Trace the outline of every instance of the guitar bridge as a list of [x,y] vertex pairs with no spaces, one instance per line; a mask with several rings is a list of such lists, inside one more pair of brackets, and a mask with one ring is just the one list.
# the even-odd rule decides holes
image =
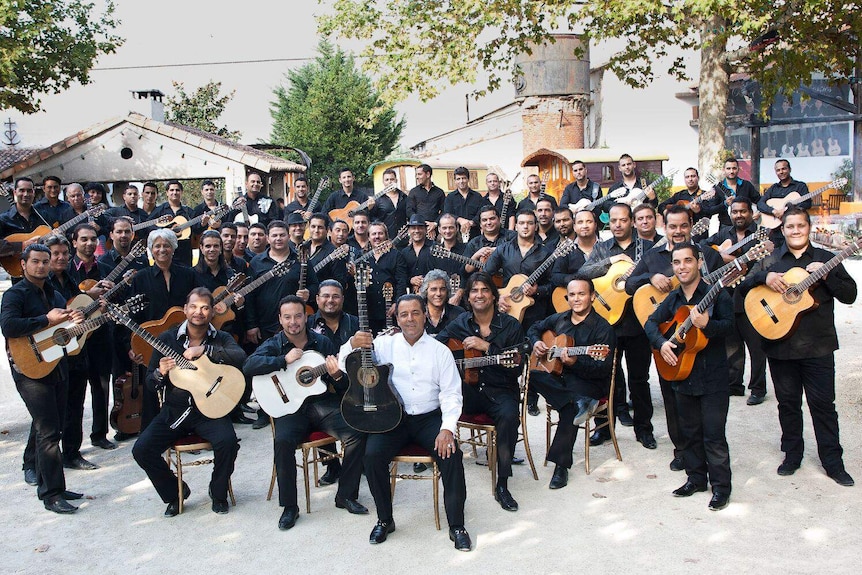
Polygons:
[[779,319],[775,314],[771,307],[766,300],[762,299],[761,298],[760,302],[762,306],[771,320],[772,320],[774,324],[779,324]]
[[366,412],[376,412],[378,408],[377,407],[376,405],[364,405],[363,407],[363,411]]

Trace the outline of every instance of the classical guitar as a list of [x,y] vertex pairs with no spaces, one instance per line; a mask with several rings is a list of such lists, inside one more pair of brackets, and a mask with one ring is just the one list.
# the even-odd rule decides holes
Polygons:
[[353,218],[358,212],[366,209],[375,201],[384,194],[398,187],[394,183],[387,186],[372,196],[361,203],[354,200],[349,201],[344,208],[333,209],[328,212],[329,217],[332,222],[338,219],[345,221],[351,230],[353,229]]
[[149,220],[144,221],[133,225],[133,232],[136,232],[158,226],[163,226],[171,222],[174,217],[166,213],[165,215]]
[[710,307],[722,289],[732,286],[744,280],[744,273],[735,267],[714,284],[697,306],[682,305],[676,312],[673,318],[659,325],[659,330],[664,334],[665,339],[675,344],[674,352],[677,357],[677,363],[674,367],[666,363],[659,350],[653,350],[656,368],[660,376],[667,381],[679,381],[687,379],[691,373],[697,353],[706,347],[708,340],[701,330],[694,326],[690,316],[691,310],[696,307],[698,312],[702,313]]
[[256,400],[262,409],[271,417],[276,418],[295,413],[309,397],[320,395],[327,392],[327,385],[321,380],[321,376],[327,373],[324,356],[317,352],[309,350],[304,352],[298,360],[288,365],[285,369],[252,377],[252,386]]
[[[837,179],[822,187],[801,196],[798,192],[792,192],[782,198],[773,198],[765,201],[774,209],[787,208],[787,207],[794,206],[816,197],[831,189],[839,189],[847,184],[847,179],[842,177]],[[778,228],[781,224],[781,219],[769,214],[761,213],[761,226],[773,229]]]
[[529,277],[523,274],[516,274],[511,277],[506,286],[500,291],[507,300],[509,307],[508,314],[522,322],[526,308],[534,306],[534,298],[526,295],[524,290],[536,283],[541,276],[553,263],[556,259],[567,254],[576,246],[576,242],[568,239],[560,242],[554,251]]
[[667,174],[659,176],[643,188],[632,188],[625,197],[619,198],[617,200],[618,202],[627,204],[633,206],[637,203],[642,202],[646,197],[648,192],[654,189],[656,185],[660,185],[665,182],[670,182],[678,170],[674,169]]
[[[289,271],[290,267],[290,259],[276,264],[269,270],[265,272],[247,284],[235,291],[228,289],[229,293],[224,298],[217,302],[217,308],[222,304],[226,307],[223,313],[216,312],[212,322],[217,329],[221,329],[221,326],[235,318],[235,314],[232,308],[240,298],[244,298],[249,294],[273,278],[281,277]],[[216,293],[220,296],[225,290],[217,288]],[[237,309],[244,307],[244,301],[242,305],[237,305]],[[182,309],[174,307],[168,313],[172,310]],[[145,322],[144,326],[148,326]]]
[[114,397],[114,403],[110,415],[110,425],[119,432],[131,435],[141,433],[141,417],[143,405],[143,391],[140,379],[140,369],[135,365],[131,372],[127,372],[122,376],[116,378],[113,383]]
[[240,400],[245,390],[245,379],[241,371],[230,365],[212,363],[205,354],[193,361],[187,359],[133,321],[130,316],[113,304],[108,303],[107,313],[115,323],[124,325],[165,357],[170,357],[176,361],[176,367],[169,372],[171,384],[190,393],[198,410],[208,418],[217,419],[230,413]]
[[[106,204],[99,203],[67,221],[58,227],[53,229],[46,225],[40,225],[31,232],[14,233],[4,237],[8,243],[23,243],[36,239],[37,243],[42,243],[52,235],[63,236],[78,224],[102,214],[107,208]],[[21,253],[0,257],[0,264],[12,277],[21,277],[23,273],[21,266]]]
[[722,255],[725,256],[732,254],[752,241],[756,242],[760,242],[768,238],[770,230],[768,228],[760,227],[754,232],[746,236],[737,242],[732,244],[730,238],[718,245],[711,246]]
[[[394,289],[391,282],[384,282],[382,289],[382,293],[384,300],[384,304],[386,311],[391,308],[394,298]],[[385,332],[392,333],[392,331],[395,327],[394,318],[394,314],[390,315],[387,312],[385,322]]]
[[771,340],[780,340],[790,337],[796,330],[803,314],[815,309],[819,304],[810,291],[813,286],[839,264],[862,248],[862,238],[859,238],[813,272],[809,273],[805,269],[798,267],[792,268],[783,274],[783,280],[790,287],[783,293],[776,292],[766,285],[755,286],[745,297],[744,305],[747,317],[757,331],[764,337]]
[[526,353],[530,350],[526,342],[522,344],[501,350],[500,353],[488,355],[476,349],[465,349],[463,341],[455,339],[449,339],[447,345],[455,357],[455,362],[462,376],[463,382],[473,386],[479,383],[479,368],[495,365],[501,365],[508,368],[517,368],[521,363],[522,353]]
[[[314,213],[319,201],[319,199],[324,189],[328,188],[329,184],[329,178],[325,176],[321,178],[321,179],[315,192],[310,199],[306,207],[306,212],[310,213]],[[304,240],[310,239],[310,228],[306,227],[304,234]],[[307,222],[310,217],[306,219],[304,215]]]
[[319,274],[322,269],[331,262],[344,258],[350,253],[350,245],[344,244],[335,249],[313,266],[315,273]]
[[609,344],[597,344],[578,346],[573,346],[574,341],[572,337],[564,334],[558,335],[549,330],[542,334],[542,340],[549,349],[545,354],[539,355],[533,353],[530,358],[530,369],[557,375],[561,374],[563,369],[562,356],[564,349],[569,357],[576,356],[587,356],[599,361],[605,361],[610,351]]
[[214,314],[211,322],[218,330],[224,324],[234,320],[236,316],[232,306],[224,302],[244,284],[247,278],[245,274],[239,272],[229,279],[226,285],[216,287],[213,293],[213,308]]
[[[51,373],[63,357],[79,353],[84,344],[83,336],[93,331],[108,321],[108,316],[96,316],[77,324],[68,321],[44,329],[31,335],[7,340],[9,352],[16,366],[21,373],[32,379],[41,379]],[[120,309],[130,313],[138,311],[144,307],[143,294],[132,298]]]
[[[393,390],[391,380],[393,364],[375,364],[373,358],[373,348],[360,348],[352,351],[345,359],[345,367],[349,381],[349,386],[342,399],[341,412],[346,423],[358,431],[366,433],[381,433],[389,431],[398,426],[402,417],[402,408],[398,398]],[[366,300],[367,287],[370,283],[371,270],[366,266],[357,266],[355,279],[359,314],[359,331],[370,332]]]
[[484,269],[484,262],[483,262],[455,253],[443,246],[435,243],[431,248],[431,253],[433,257],[444,259],[452,259],[452,260],[466,265],[470,265],[480,270]]
[[173,216],[167,222],[155,224],[159,227],[168,228],[175,232],[178,240],[190,240],[192,232],[192,227],[200,223],[205,216],[209,216],[210,220],[219,220],[225,216],[230,210],[239,208],[245,205],[245,198],[239,197],[230,206],[226,204],[219,205],[189,220],[183,216]]
[[[145,240],[140,240],[133,245],[127,255],[123,257],[117,265],[102,281],[114,283],[122,275],[133,260],[144,255],[147,249]],[[84,292],[93,288],[98,282],[98,280],[92,279],[85,279],[79,285],[79,289]]]
[[405,224],[395,237],[389,240],[382,242],[356,258],[353,262],[354,266],[358,267],[364,264],[377,255],[381,255],[389,251],[394,245],[407,237],[409,230]]
[[635,268],[637,264],[626,261],[619,261],[612,264],[609,270],[604,276],[593,279],[595,290],[595,298],[593,302],[593,308],[612,325],[617,324],[624,314],[626,305],[632,296],[628,295],[625,290],[625,283]]
[[606,202],[620,198],[626,195],[629,191],[625,188],[620,188],[604,196],[602,196],[592,201],[586,198],[582,198],[575,203],[567,205],[574,214],[580,211],[591,211]]
[[[661,292],[650,283],[638,288],[633,298],[633,309],[638,320],[643,327],[649,317],[666,298],[669,292]],[[713,284],[733,269],[742,270],[742,266],[750,262],[762,260],[771,253],[774,247],[770,241],[760,243],[741,256],[710,273],[703,275],[703,279],[708,283]],[[671,279],[671,290],[676,288],[680,284],[674,275]]]

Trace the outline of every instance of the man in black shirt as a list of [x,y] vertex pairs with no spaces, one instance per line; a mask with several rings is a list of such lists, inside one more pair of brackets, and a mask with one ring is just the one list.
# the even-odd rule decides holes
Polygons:
[[[183,217],[186,221],[190,220],[194,217],[192,208],[182,203],[183,186],[179,181],[173,180],[167,183],[166,191],[167,197],[167,201],[160,205],[156,209],[151,215],[152,219],[167,215],[174,217]],[[180,263],[188,267],[192,266],[192,253],[191,238],[184,240],[178,240],[178,244],[174,258]],[[200,225],[196,225],[191,228],[192,234],[199,233],[203,226],[208,225],[208,218],[205,216]]]
[[27,177],[23,177],[16,180],[13,195],[13,205],[5,212],[0,215],[0,235],[4,238],[0,247],[3,256],[14,256],[23,252],[28,246],[37,242],[40,238],[36,237],[23,242],[8,242],[5,238],[10,235],[21,233],[31,233],[41,225],[45,224],[33,207],[35,192],[33,180]]
[[[587,175],[587,170],[583,161],[577,160],[571,163],[571,170],[576,179],[565,187],[560,199],[560,206],[570,208],[574,214],[588,204],[604,196],[599,184],[591,180]],[[597,219],[601,212],[601,204],[593,209]]]
[[[247,176],[246,184],[245,205],[245,210],[249,216],[249,220],[246,224],[259,223],[266,226],[272,221],[278,219],[278,206],[274,200],[263,191],[263,180],[260,173],[256,172],[250,172]],[[232,210],[225,218],[226,221],[238,221],[246,219],[241,209],[239,210]]]
[[[782,199],[795,192],[802,196],[806,195],[809,191],[807,185],[803,182],[795,180],[791,177],[791,169],[789,161],[785,159],[780,159],[775,162],[774,169],[779,181],[768,188],[757,202],[757,207],[761,214],[769,215],[780,220],[786,208],[774,208],[769,204],[769,200]],[[780,227],[775,227],[770,235],[770,239],[778,248],[784,243],[784,237]],[[813,200],[809,199],[795,205],[806,210],[810,208]]]
[[474,190],[469,188],[469,170],[464,167],[457,167],[454,172],[456,189],[449,193],[444,200],[443,212],[456,216],[463,243],[479,234],[479,225],[477,217],[479,209],[483,204],[489,203],[487,199]]
[[[331,193],[327,198],[323,207],[323,211],[333,217],[330,213],[333,210],[345,208],[349,202],[354,201],[361,204],[370,198],[363,192],[356,190],[354,186],[355,178],[352,170],[346,168],[342,168],[339,173],[339,179],[342,189]],[[369,207],[373,207],[373,201]]]
[[55,228],[64,223],[71,212],[71,208],[67,202],[59,199],[59,195],[61,190],[61,180],[55,176],[48,176],[43,179],[42,186],[44,197],[37,202],[33,206],[50,226]]
[[[501,219],[501,228],[509,230],[514,230],[515,215],[517,211],[516,204],[510,192],[508,202],[505,203],[506,221],[502,222],[503,216],[504,200],[506,196],[501,189],[501,185],[500,176],[490,171],[486,176],[487,195],[485,196],[489,203],[494,207]],[[481,229],[480,223],[477,216],[475,222],[477,228]]]
[[407,267],[408,287],[412,293],[417,293],[423,281],[423,276],[429,271],[435,267],[431,254],[431,240],[426,241],[426,229],[425,222],[415,215],[408,222],[410,244],[400,250],[402,256]]
[[[109,209],[107,213],[110,218],[114,219],[122,217],[127,217],[131,219],[133,225],[149,220],[149,214],[138,207],[139,193],[137,186],[129,184],[123,192],[123,204]],[[137,232],[137,239],[145,238],[150,229],[144,229]]]
[[314,206],[309,205],[310,199],[308,196],[309,189],[308,182],[305,176],[299,176],[294,182],[294,200],[287,204],[284,208],[284,215],[285,219],[290,213],[300,213],[306,219],[310,217]]
[[526,182],[528,190],[527,196],[517,204],[517,212],[525,210],[535,211],[538,200],[544,198],[550,198],[552,205],[552,211],[558,207],[555,199],[544,192],[543,188],[543,184],[539,176],[534,174],[527,177]]
[[425,221],[429,237],[434,238],[436,234],[437,221],[442,212],[446,194],[443,190],[434,184],[432,180],[432,168],[426,164],[421,164],[415,170],[417,185],[408,192],[406,211],[406,216],[409,220],[414,214]]

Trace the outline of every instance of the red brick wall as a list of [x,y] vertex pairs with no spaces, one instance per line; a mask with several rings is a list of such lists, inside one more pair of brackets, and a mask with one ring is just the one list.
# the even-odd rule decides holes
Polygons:
[[522,105],[523,143],[523,152],[525,156],[541,148],[554,149],[584,148],[584,116],[582,111],[577,108],[578,99],[547,97],[531,97],[525,99]]

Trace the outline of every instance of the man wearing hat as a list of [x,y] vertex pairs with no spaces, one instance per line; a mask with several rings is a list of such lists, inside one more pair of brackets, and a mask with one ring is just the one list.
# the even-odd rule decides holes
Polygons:
[[290,242],[290,246],[292,250],[298,253],[299,247],[304,241],[304,236],[307,223],[306,221],[300,213],[289,213],[287,219],[288,233]]
[[408,271],[407,275],[410,292],[417,293],[422,284],[424,276],[428,271],[435,268],[431,250],[431,242],[426,240],[426,222],[417,214],[413,214],[408,221],[409,244],[400,251],[407,265]]

